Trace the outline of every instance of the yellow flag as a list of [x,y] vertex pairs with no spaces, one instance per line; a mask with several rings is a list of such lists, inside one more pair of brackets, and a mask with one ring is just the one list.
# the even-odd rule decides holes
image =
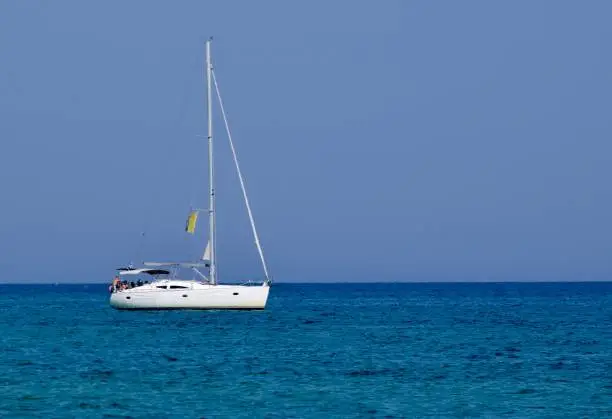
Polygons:
[[198,211],[191,211],[188,217],[186,225],[185,231],[192,234],[195,232],[196,223],[198,215]]

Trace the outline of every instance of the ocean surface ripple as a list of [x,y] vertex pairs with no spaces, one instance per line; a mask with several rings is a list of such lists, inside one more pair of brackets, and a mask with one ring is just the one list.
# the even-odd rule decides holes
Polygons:
[[109,307],[106,285],[0,285],[0,389],[0,417],[201,418],[355,418],[470,417],[546,418],[563,417],[612,417],[612,283],[393,284],[274,284],[265,312],[207,311],[121,312]]

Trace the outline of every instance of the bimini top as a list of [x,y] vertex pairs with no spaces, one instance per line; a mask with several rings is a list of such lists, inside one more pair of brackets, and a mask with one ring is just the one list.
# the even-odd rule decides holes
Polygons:
[[119,271],[119,275],[137,275],[143,273],[145,273],[153,276],[158,275],[167,275],[170,273],[168,270],[156,269],[152,269],[144,268],[140,269],[126,268],[119,268],[118,271]]

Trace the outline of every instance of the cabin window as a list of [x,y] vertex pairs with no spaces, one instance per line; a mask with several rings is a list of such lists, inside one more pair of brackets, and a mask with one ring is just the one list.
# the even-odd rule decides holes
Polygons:
[[189,287],[177,285],[170,285],[169,289],[186,289]]
[[188,295],[187,294],[183,294],[182,297],[188,297]]
[[240,294],[236,292],[234,293],[232,294],[234,295],[238,295]]
[[156,286],[156,288],[165,289],[167,288],[165,285],[163,286]]

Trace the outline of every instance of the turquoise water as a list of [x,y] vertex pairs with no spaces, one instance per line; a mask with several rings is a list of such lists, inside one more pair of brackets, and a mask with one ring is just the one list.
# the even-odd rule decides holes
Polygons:
[[0,417],[167,417],[296,418],[509,417],[513,418],[612,417],[612,283],[550,284],[414,284],[274,285],[265,312],[120,312],[108,307],[106,285],[0,286],[0,392]]

